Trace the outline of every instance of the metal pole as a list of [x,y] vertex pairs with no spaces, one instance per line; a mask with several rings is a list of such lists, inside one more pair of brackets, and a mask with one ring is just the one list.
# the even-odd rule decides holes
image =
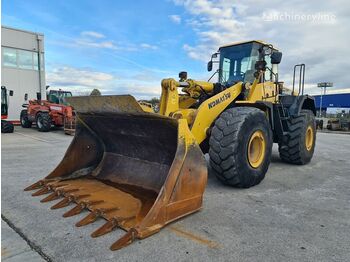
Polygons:
[[[40,40],[39,35],[36,35],[37,41],[37,48],[38,56],[37,54],[38,60],[38,70],[39,82],[39,86],[40,94],[42,94],[42,84],[41,67],[41,59],[40,55],[41,51],[40,44]],[[44,99],[46,99],[45,97]]]
[[321,113],[322,111],[322,94],[323,94],[322,90],[323,91],[321,86],[321,92],[320,101],[320,106],[319,117],[323,116],[322,115]]

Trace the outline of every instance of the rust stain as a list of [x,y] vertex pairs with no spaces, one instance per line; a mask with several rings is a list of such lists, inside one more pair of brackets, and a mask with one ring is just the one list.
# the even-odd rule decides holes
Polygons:
[[9,252],[8,252],[6,247],[1,247],[1,257],[3,257],[7,256]]
[[193,241],[207,246],[211,248],[217,248],[220,246],[219,243],[204,238],[181,228],[173,226],[169,226],[168,228],[176,234],[180,236],[184,237]]

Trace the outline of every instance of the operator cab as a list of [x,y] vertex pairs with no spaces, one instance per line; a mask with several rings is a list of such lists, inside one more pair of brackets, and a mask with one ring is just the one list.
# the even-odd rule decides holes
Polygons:
[[70,91],[54,90],[50,90],[48,94],[48,98],[49,102],[57,104],[60,104],[67,105],[66,98],[68,97],[72,97],[72,93]]
[[[238,43],[220,47],[218,52],[212,55],[212,59],[208,64],[208,71],[211,71],[213,63],[219,63],[218,75],[220,83],[226,87],[231,86],[237,82],[252,83],[254,82],[258,64],[259,66],[264,65],[264,70],[265,72],[260,82],[270,81],[275,82],[278,71],[278,65],[281,59],[282,53],[278,52],[273,46],[260,41],[250,41],[248,42]],[[219,61],[213,61],[218,55],[220,55]],[[257,63],[259,61],[265,61],[266,63],[261,64]],[[266,55],[270,57],[270,59],[265,59]]]

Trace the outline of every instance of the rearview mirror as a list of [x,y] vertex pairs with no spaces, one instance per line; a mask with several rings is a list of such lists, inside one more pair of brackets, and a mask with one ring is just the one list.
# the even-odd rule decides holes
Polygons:
[[209,72],[212,71],[213,63],[212,61],[209,61],[207,65],[207,69]]
[[281,61],[282,56],[282,52],[274,51],[273,51],[271,55],[271,64],[279,64]]
[[9,91],[9,96],[13,96],[14,95],[14,91],[12,90]]

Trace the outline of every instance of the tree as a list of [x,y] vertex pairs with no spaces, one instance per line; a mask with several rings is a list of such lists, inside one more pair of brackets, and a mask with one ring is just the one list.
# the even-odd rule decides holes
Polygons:
[[91,93],[90,92],[90,96],[101,96],[101,92],[97,89],[93,89]]

